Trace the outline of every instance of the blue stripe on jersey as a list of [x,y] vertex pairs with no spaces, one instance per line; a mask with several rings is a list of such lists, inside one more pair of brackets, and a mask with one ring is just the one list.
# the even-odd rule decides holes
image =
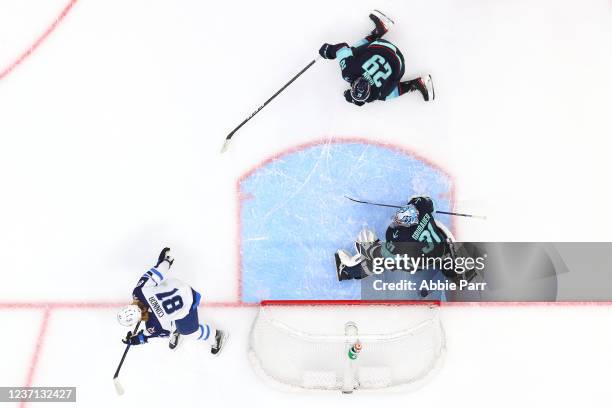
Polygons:
[[388,42],[384,41],[374,41],[370,44],[374,45],[378,45],[387,47],[394,51],[396,53],[398,52],[397,48],[392,44]]
[[[210,334],[210,329],[208,325],[199,325],[199,326],[201,333],[199,337],[198,336],[198,340],[207,340]],[[206,330],[206,336],[203,338],[205,330]]]
[[150,279],[157,284],[157,282],[154,275],[149,271],[148,271],[142,275],[142,279],[145,280],[145,281]]
[[396,86],[393,90],[385,99],[386,100],[388,100],[399,96],[400,95],[399,90],[399,86]]
[[192,290],[194,294],[194,301],[192,306],[192,310],[197,308],[199,305],[201,299],[201,295],[196,291],[192,289]]
[[356,48],[360,46],[368,44],[368,42],[365,38],[360,40],[353,46]]
[[[373,45],[374,45],[386,47],[393,51],[395,55],[399,53],[397,47],[390,43],[385,41],[374,41],[370,44]],[[401,60],[399,57],[398,59],[400,63],[400,70],[401,70],[403,65]]]
[[200,337],[199,335],[198,339],[199,341],[202,337],[204,333],[204,327],[203,325],[199,325],[200,333]]
[[353,55],[352,51],[350,47],[344,47],[337,51],[336,56],[339,60],[342,60]]
[[155,274],[159,277],[160,281],[164,279],[163,275],[158,271],[154,268],[152,268],[151,267],[150,272],[156,273]]

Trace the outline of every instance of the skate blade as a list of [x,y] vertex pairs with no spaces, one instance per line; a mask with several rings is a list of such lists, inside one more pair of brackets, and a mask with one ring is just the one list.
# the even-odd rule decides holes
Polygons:
[[427,81],[426,82],[426,86],[431,97],[430,97],[429,101],[433,101],[435,98],[435,90],[433,82],[431,75],[428,75]]
[[387,28],[388,29],[396,23],[388,16],[379,10],[378,9],[374,9],[372,13],[372,14],[376,15],[379,19],[381,19]]
[[217,353],[212,355],[216,357],[219,356],[223,350],[226,346],[226,344],[229,339],[229,333],[225,332],[224,332],[221,343],[220,347],[217,352]]

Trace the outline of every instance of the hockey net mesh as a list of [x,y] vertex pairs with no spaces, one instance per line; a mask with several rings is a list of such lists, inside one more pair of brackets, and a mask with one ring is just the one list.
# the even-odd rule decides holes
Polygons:
[[[269,382],[287,389],[300,390],[341,390],[347,393],[357,389],[381,389],[414,386],[421,382],[437,368],[445,348],[445,338],[438,314],[439,304],[430,302],[378,302],[356,301],[352,302],[336,301],[264,301],[253,324],[250,336],[249,357],[254,369]],[[348,355],[349,349],[358,341],[363,347],[355,360],[351,360]]]

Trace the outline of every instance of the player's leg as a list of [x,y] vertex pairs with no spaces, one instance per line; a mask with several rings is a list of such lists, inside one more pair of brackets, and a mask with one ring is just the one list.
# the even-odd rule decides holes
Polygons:
[[392,20],[379,11],[375,9],[369,16],[375,26],[371,33],[353,45],[356,54],[359,53],[359,50],[366,47],[374,41],[378,40],[384,36],[388,31],[390,27],[394,24]]
[[400,96],[404,94],[416,91],[420,92],[422,96],[425,101],[430,101],[435,99],[435,93],[432,80],[431,75],[427,75],[422,77],[416,78],[408,81],[400,82],[396,90],[394,90],[395,96]]
[[[352,256],[347,252],[343,250],[339,250],[335,255],[335,257],[337,276],[339,281],[355,279],[361,279],[369,276],[365,269],[363,265],[365,262],[359,254]],[[356,263],[350,260],[355,257],[356,257],[360,260]],[[343,261],[348,262],[344,263]]]
[[194,291],[194,302],[187,316],[175,321],[176,330],[171,334],[169,345],[170,349],[175,349],[180,343],[186,339],[203,342],[211,346],[211,353],[215,355],[219,353],[223,347],[227,338],[227,334],[223,331],[209,324],[204,323],[200,323],[198,314],[199,294]]
[[353,279],[363,279],[373,274],[373,258],[380,256],[380,249],[381,245],[374,231],[364,227],[359,233],[355,243],[356,255],[350,255],[346,250],[339,250],[335,255],[337,274],[339,281]]
[[198,314],[197,307],[192,307],[189,312],[189,314],[181,319],[174,321],[176,329],[172,334],[170,340],[170,348],[174,349],[175,348],[186,339],[200,341],[212,345],[214,344],[216,329],[212,325],[200,323]]
[[390,28],[394,23],[390,18],[378,10],[374,10],[369,16],[375,26],[370,35],[365,38],[371,42],[381,38],[388,32]]

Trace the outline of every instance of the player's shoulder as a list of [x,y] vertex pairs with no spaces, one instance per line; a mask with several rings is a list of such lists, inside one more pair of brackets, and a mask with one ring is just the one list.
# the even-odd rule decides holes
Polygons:
[[178,287],[189,286],[181,280],[177,278],[173,277],[171,278],[166,279],[158,286],[171,287]]
[[398,47],[390,42],[385,40],[380,39],[372,42],[366,47],[365,53],[374,54],[390,54],[401,55],[401,52]]
[[410,227],[402,226],[398,226],[400,225],[394,226],[390,225],[387,229],[385,235],[386,241],[397,242],[407,242],[413,240],[412,236],[414,231],[416,230],[416,226],[408,226]]

